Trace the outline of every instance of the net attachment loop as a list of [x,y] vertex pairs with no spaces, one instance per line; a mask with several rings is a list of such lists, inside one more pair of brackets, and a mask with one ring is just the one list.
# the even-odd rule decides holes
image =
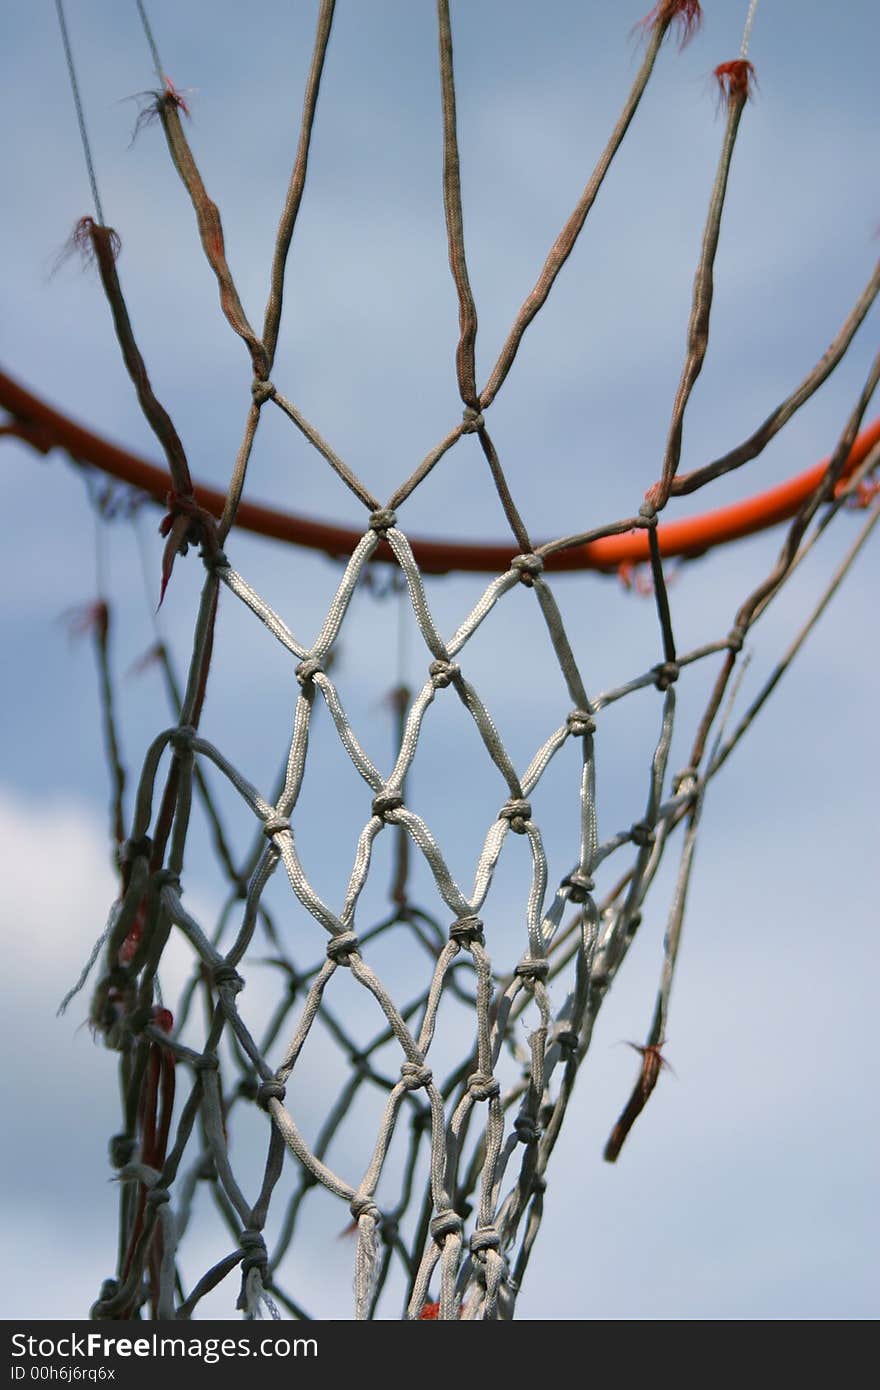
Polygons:
[[200,555],[207,572],[214,573],[231,568],[227,555],[222,549],[213,550],[203,545],[200,551]]
[[476,1229],[469,1240],[470,1251],[475,1255],[488,1250],[499,1250],[501,1242],[500,1237],[496,1228],[492,1225]]
[[596,723],[589,712],[575,707],[566,717],[566,726],[570,734],[574,737],[582,737],[596,733]]
[[272,839],[277,835],[289,833],[291,829],[289,819],[281,815],[273,814],[267,817],[262,828],[262,832],[267,839]]
[[213,987],[217,990],[229,990],[236,995],[244,988],[244,980],[231,965],[225,961],[221,961],[211,970],[211,980]]
[[273,1099],[283,1104],[286,1096],[286,1089],[283,1083],[274,1078],[261,1083],[256,1092],[255,1099],[257,1104],[261,1109],[268,1110],[268,1102]]
[[476,943],[484,946],[483,920],[475,915],[467,915],[454,920],[449,929],[450,939],[463,946],[467,946]]
[[274,398],[276,394],[276,386],[270,381],[257,378],[253,381],[251,388],[252,397],[255,405],[259,408],[267,401]]
[[193,741],[197,738],[197,732],[194,726],[188,724],[179,726],[171,733],[169,741],[175,753],[191,753]]
[[433,1074],[430,1068],[422,1064],[406,1061],[401,1066],[401,1080],[408,1092],[430,1086],[433,1080]]
[[569,900],[575,903],[583,903],[594,890],[596,882],[587,874],[579,870],[575,870],[561,881],[561,887],[569,889]]
[[528,981],[544,980],[547,976],[550,968],[550,963],[545,957],[524,957],[517,965],[514,972],[516,976]]
[[527,830],[527,823],[531,820],[532,810],[530,802],[523,798],[510,798],[498,812],[498,819],[509,820],[511,829],[518,834],[525,834]]
[[345,966],[350,965],[349,956],[359,951],[359,939],[356,933],[352,931],[345,931],[335,935],[327,942],[326,953],[329,959],[338,965]]
[[495,1077],[488,1073],[477,1071],[470,1075],[467,1082],[467,1092],[476,1102],[492,1100],[500,1095],[500,1083]]
[[693,766],[689,766],[679,771],[673,778],[672,783],[673,794],[677,795],[683,792],[688,792],[693,790],[699,779],[699,769]]
[[252,1269],[258,1269],[262,1272],[266,1271],[268,1264],[268,1256],[264,1238],[261,1232],[250,1229],[244,1229],[241,1234],[239,1242],[242,1253],[241,1273],[246,1274]]
[[572,1057],[576,1056],[579,1044],[579,1037],[577,1032],[573,1029],[566,1027],[562,1027],[556,1032],[554,1040],[564,1054]]
[[111,1137],[108,1147],[111,1166],[117,1169],[121,1169],[127,1166],[133,1159],[139,1147],[136,1139],[131,1135],[120,1133]]
[[383,534],[397,525],[397,514],[392,508],[379,508],[372,512],[369,519],[369,528],[379,534]]
[[385,822],[389,814],[403,806],[405,798],[398,792],[384,791],[377,794],[372,801],[372,814]]
[[664,692],[679,679],[680,667],[675,661],[666,661],[653,668],[655,686],[659,691]]
[[655,842],[656,837],[654,829],[646,821],[639,821],[632,825],[630,831],[630,837],[633,843],[639,848],[646,848],[652,846]]
[[534,1116],[521,1113],[515,1117],[513,1126],[517,1139],[526,1146],[538,1141],[541,1132],[540,1128]]
[[124,841],[120,853],[120,862],[127,864],[131,864],[138,858],[150,859],[153,847],[153,842],[150,836],[145,835],[138,838],[129,838]]
[[510,568],[518,572],[520,580],[528,587],[532,586],[536,577],[542,573],[544,568],[544,562],[542,557],[534,552],[516,555],[510,562]]
[[457,663],[441,659],[433,660],[428,668],[430,678],[435,689],[446,688],[460,673],[460,668]]
[[308,685],[313,682],[316,675],[323,673],[323,668],[320,662],[315,657],[310,657],[298,664],[295,670],[295,676],[301,687],[305,688]]
[[370,1216],[378,1225],[383,1221],[382,1213],[372,1197],[356,1195],[352,1200],[349,1207],[353,1220],[358,1221],[363,1216]]
[[431,1235],[438,1244],[442,1244],[447,1236],[461,1233],[463,1228],[463,1220],[453,1209],[447,1209],[438,1213],[432,1220],[430,1226]]
[[169,868],[160,868],[153,872],[151,876],[153,884],[157,892],[161,892],[162,888],[168,887],[172,888],[179,897],[183,893],[180,876],[173,870]]

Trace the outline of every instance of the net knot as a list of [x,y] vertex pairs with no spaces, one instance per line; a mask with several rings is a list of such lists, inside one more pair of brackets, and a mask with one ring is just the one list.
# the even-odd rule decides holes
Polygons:
[[510,563],[511,569],[518,571],[520,580],[529,587],[534,583],[534,579],[543,572],[544,564],[542,557],[534,553],[526,553],[515,556]]
[[438,1213],[432,1220],[430,1224],[431,1235],[438,1244],[442,1244],[446,1237],[453,1234],[460,1234],[463,1227],[462,1219],[453,1209],[449,1208]]
[[401,1079],[407,1091],[413,1091],[430,1085],[433,1079],[433,1074],[430,1068],[424,1065],[407,1061],[401,1065]]
[[157,892],[161,892],[162,888],[169,887],[173,888],[178,895],[182,892],[181,883],[179,875],[169,868],[165,867],[154,871],[151,877]]
[[487,1072],[475,1071],[469,1077],[467,1083],[467,1091],[475,1101],[486,1101],[496,1098],[500,1093],[500,1084],[496,1078]]
[[237,995],[244,987],[244,981],[234,968],[234,967],[225,961],[220,961],[211,971],[211,983],[216,990],[229,989]]
[[377,1224],[381,1223],[382,1213],[373,1199],[368,1196],[355,1195],[350,1204],[350,1211],[353,1219],[357,1222],[361,1216],[370,1216]]
[[392,1246],[398,1241],[399,1235],[399,1222],[395,1217],[386,1215],[381,1218],[380,1227],[380,1232],[381,1238],[386,1245]]
[[267,401],[275,397],[276,393],[276,386],[270,381],[257,378],[252,382],[251,391],[252,397],[255,405],[259,408]]
[[242,1254],[242,1261],[241,1266],[243,1274],[247,1274],[251,1269],[266,1270],[268,1262],[267,1252],[264,1238],[261,1232],[251,1229],[244,1229],[241,1234],[239,1243]]
[[170,1194],[167,1188],[157,1185],[152,1188],[148,1194],[146,1200],[147,1207],[157,1208],[171,1201]]
[[257,1089],[255,1098],[258,1106],[264,1110],[268,1110],[268,1101],[273,1099],[283,1103],[286,1095],[286,1089],[283,1083],[275,1079],[270,1079],[261,1083]]
[[536,981],[545,979],[550,969],[550,962],[544,957],[524,957],[517,965],[514,972],[516,976],[526,980]]
[[643,820],[635,823],[631,826],[630,833],[630,838],[635,845],[640,848],[646,848],[654,844],[656,837],[653,827]]
[[271,839],[276,835],[282,834],[290,832],[290,821],[285,817],[274,813],[267,816],[262,827],[262,832],[267,839]]
[[219,1067],[219,1060],[216,1054],[208,1053],[210,1054],[203,1054],[193,1061],[194,1068],[197,1072],[218,1071]]
[[295,669],[295,676],[301,687],[304,687],[311,683],[316,675],[323,672],[323,668],[320,662],[316,658],[310,657],[300,663]]
[[597,728],[594,720],[589,712],[575,707],[566,717],[566,725],[570,734],[575,737],[581,737],[593,734]]
[[137,838],[129,838],[124,841],[120,856],[122,862],[129,863],[140,857],[149,859],[153,848],[152,840],[147,834]]
[[119,1280],[112,1278],[107,1278],[102,1283],[97,1301],[91,1307],[89,1317],[93,1320],[99,1320],[107,1316],[107,1305],[111,1304],[118,1294],[121,1287]]
[[339,965],[345,966],[349,965],[349,956],[359,950],[359,940],[356,933],[352,931],[344,931],[331,937],[326,946],[326,953],[329,959]]
[[369,528],[375,531],[379,534],[383,534],[396,526],[397,522],[396,512],[391,508],[379,508],[372,512],[369,519]]
[[377,794],[372,801],[372,814],[384,821],[390,813],[404,805],[404,797],[398,792],[386,790]]
[[138,1037],[149,1024],[153,1021],[151,1006],[143,1006],[132,1011],[125,1020],[126,1027],[132,1036]]
[[493,1225],[478,1228],[472,1235],[469,1244],[471,1252],[475,1254],[488,1250],[499,1250],[501,1241],[497,1230]]
[[580,870],[575,870],[561,881],[561,887],[569,889],[569,897],[572,902],[583,903],[595,888],[594,879]]
[[118,1169],[124,1168],[133,1159],[138,1146],[136,1140],[130,1135],[120,1133],[111,1137],[108,1147],[111,1165]]
[[464,946],[476,942],[480,945],[484,945],[483,922],[477,915],[466,915],[455,920],[449,928],[449,935],[451,939]]
[[680,674],[680,668],[677,662],[669,660],[664,662],[653,668],[654,682],[658,690],[662,692],[667,690],[670,686],[676,682]]
[[657,509],[655,504],[648,495],[639,507],[639,519],[642,526],[652,528],[657,527]]
[[211,550],[207,547],[203,547],[200,553],[204,566],[210,573],[214,573],[219,570],[230,568],[230,563],[225,553],[222,549]]
[[727,638],[727,646],[730,651],[737,654],[741,651],[745,640],[745,630],[740,626],[734,626],[730,631]]
[[536,1142],[540,1135],[540,1130],[534,1115],[520,1113],[516,1116],[513,1127],[517,1138],[520,1142],[526,1145]]
[[523,798],[511,798],[501,808],[498,814],[498,818],[508,820],[513,831],[518,834],[525,834],[527,829],[527,822],[531,819],[532,809],[529,801]]
[[563,1026],[557,1032],[555,1036],[555,1041],[563,1053],[572,1056],[576,1054],[578,1046],[579,1040],[577,1032],[573,1029],[569,1027]]
[[483,414],[479,410],[469,405],[464,408],[462,416],[463,423],[462,428],[462,433],[474,433],[481,429],[484,425],[484,419]]
[[240,1079],[236,1088],[236,1094],[244,1099],[255,1100],[258,1094],[259,1088],[259,1082],[256,1075],[251,1073],[244,1076]]
[[429,673],[434,689],[446,688],[460,672],[460,667],[452,661],[437,659],[432,662],[429,667]]
[[677,795],[683,791],[688,791],[692,790],[692,785],[698,781],[699,775],[699,769],[693,766],[689,766],[679,771],[673,778],[672,783],[673,794]]
[[191,725],[178,726],[171,734],[169,740],[172,747],[178,753],[191,751],[193,741],[197,736],[195,728]]
[[167,539],[173,551],[165,576],[166,585],[170,574],[170,565],[176,552],[186,556],[190,544],[201,544],[208,552],[218,548],[216,518],[198,503],[192,493],[179,493],[173,488],[166,495],[166,503],[169,509],[159,525],[160,534]]

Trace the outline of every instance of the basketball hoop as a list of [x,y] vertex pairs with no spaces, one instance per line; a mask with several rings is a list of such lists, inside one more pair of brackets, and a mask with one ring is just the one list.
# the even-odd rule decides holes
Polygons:
[[[96,262],[129,378],[167,464],[163,467],[114,444],[0,372],[3,432],[115,479],[164,509],[162,595],[178,558],[198,549],[204,569],[187,678],[180,689],[159,643],[175,709],[151,730],[129,815],[113,732],[107,602],[92,612],[115,781],[119,892],[78,988],[96,966],[91,1026],[119,1056],[123,1120],[110,1148],[121,1191],[119,1256],[92,1309],[97,1318],[187,1318],[234,1273],[240,1313],[308,1316],[308,1288],[289,1288],[285,1271],[301,1214],[319,1191],[353,1241],[354,1316],[369,1320],[391,1301],[411,1321],[512,1318],[540,1226],[551,1158],[600,1009],[657,894],[661,864],[680,830],[679,867],[668,903],[659,986],[632,1095],[613,1126],[604,1156],[615,1161],[661,1076],[670,999],[703,807],[713,781],[764,705],[880,520],[872,479],[880,458],[880,418],[866,423],[880,374],[877,358],[825,457],[783,483],[696,516],[666,520],[669,505],[755,460],[842,361],[880,291],[878,266],[821,359],[741,444],[687,474],[680,471],[684,416],[708,346],[715,259],[734,149],[754,81],[747,48],[756,6],[749,6],[741,54],[716,68],[725,122],[694,285],[685,356],[658,478],[622,519],[534,541],[490,432],[491,412],[526,334],[568,259],[637,110],[670,30],[690,39],[701,17],[696,0],[662,0],[645,19],[640,67],[597,165],[479,390],[475,362],[477,310],[467,273],[449,3],[437,0],[443,132],[442,193],[460,333],[454,360],[462,415],[388,498],[375,496],[272,378],[281,323],[285,266],[304,191],[334,3],[322,0],[296,156],[272,259],[271,289],[261,330],[248,319],[226,256],[219,211],[207,192],[186,133],[186,101],[166,77],[149,105],[190,201],[224,314],[248,356],[245,428],[227,490],[192,479],[184,446],[150,382],[117,268],[115,235],[103,221],[62,7],[57,1],[98,215],[81,221],[79,235]],[[202,730],[221,595],[256,617],[287,660],[294,699],[278,785],[270,791]],[[395,676],[392,651],[375,650],[392,690],[397,736],[392,765],[382,768],[361,740],[332,666],[358,589],[375,564],[390,566],[422,645],[417,690]],[[524,763],[514,758],[468,664],[477,633],[524,588],[550,645],[543,658],[559,688],[552,720]],[[622,572],[644,564],[656,608],[656,644],[623,684],[600,691],[584,673],[552,583],[556,571]],[[416,783],[425,729],[457,700],[499,796],[472,852],[473,885],[460,886]],[[361,528],[290,514],[244,496],[253,441],[266,411],[280,411],[364,508]],[[692,649],[678,645],[664,559],[687,559],[787,522],[771,570],[748,578],[740,604]],[[448,453],[470,436],[493,483],[511,537],[483,543],[408,535],[405,504]],[[299,843],[309,814],[312,724],[321,707],[356,780],[360,827],[352,863],[331,894],[319,891]],[[756,696],[741,714],[734,705],[745,642],[812,547],[850,512],[858,511],[858,532]],[[275,608],[236,567],[236,541],[243,530],[327,554],[344,566],[318,634],[303,635],[292,585]],[[657,704],[639,802],[626,829],[601,832],[596,760],[608,707],[653,689]],[[193,806],[200,805],[210,824],[225,907],[212,925],[184,903]],[[231,1250],[186,1285],[180,1259],[200,1193],[207,1189]],[[320,1130],[308,1133],[296,1081],[322,1038],[337,1052],[345,1076],[327,1101]],[[462,572],[490,575],[478,600],[445,632],[423,577]],[[696,669],[712,671],[710,694],[690,731],[685,765],[672,763],[678,687]],[[544,839],[541,797],[562,766],[574,810],[559,844]],[[258,962],[281,982],[276,1008],[252,1018],[239,999]],[[231,1138],[244,1115],[261,1126],[262,1178],[242,1175]],[[383,836],[395,846],[385,915],[364,910]],[[493,896],[493,883],[517,853],[529,884],[514,913]],[[205,776],[209,767],[253,828],[248,845],[237,844]],[[189,978],[178,1001],[161,985],[170,941],[188,952]],[[528,702],[538,667],[499,646],[498,659]],[[339,1140],[368,1094],[379,1118],[347,1148]],[[371,1009],[375,1025],[365,1038],[336,998]],[[427,963],[417,980],[399,963],[413,944]],[[285,876],[291,905],[282,918],[268,902]],[[471,786],[441,782],[440,797],[468,801]],[[157,71],[162,74],[154,37],[139,3]]]

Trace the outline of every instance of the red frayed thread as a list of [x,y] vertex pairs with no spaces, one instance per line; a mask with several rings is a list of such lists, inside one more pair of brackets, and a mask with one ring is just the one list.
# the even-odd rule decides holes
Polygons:
[[880,481],[863,481],[857,484],[853,493],[847,500],[846,506],[852,510],[868,509],[880,493]]
[[163,75],[162,79],[164,86],[164,90],[149,90],[138,93],[127,99],[143,103],[132,133],[130,144],[134,143],[141,130],[150,125],[159,118],[163,107],[173,106],[184,115],[191,119],[190,107],[184,96],[167,76]]
[[623,561],[617,567],[618,578],[623,588],[642,597],[650,597],[654,591],[653,579],[649,567],[643,564],[631,561]]
[[746,59],[741,58],[719,64],[714,71],[714,76],[718,84],[721,95],[728,101],[735,100],[747,100],[752,96],[756,80],[754,65]]
[[678,25],[679,48],[683,49],[701,26],[703,17],[699,0],[659,0],[652,10],[642,19],[636,27],[645,30],[653,28],[662,23],[674,23]]
[[182,93],[176,88],[171,79],[164,74],[162,78],[165,88],[164,94],[160,94],[166,102],[175,106],[187,117],[191,116],[190,108]]
[[126,673],[126,678],[133,678],[141,675],[161,662],[164,651],[164,645],[160,640],[153,644],[138,658],[132,664]]
[[74,255],[78,255],[86,266],[93,265],[101,253],[107,253],[114,262],[121,252],[121,239],[114,229],[97,223],[91,216],[83,216],[76,224],[70,236],[58,255],[55,266],[56,271]]
[[59,621],[65,624],[71,637],[79,639],[93,632],[101,643],[106,642],[109,626],[109,609],[106,601],[100,599],[67,610],[61,615]]
[[172,1033],[174,1025],[173,1013],[166,1008],[158,1006],[154,1006],[152,1012],[152,1023],[161,1031],[169,1035]]
[[179,554],[186,555],[191,544],[200,544],[210,553],[217,552],[216,519],[198,504],[191,494],[179,494],[172,488],[165,497],[170,510],[160,521],[159,532],[167,540],[163,553],[159,605],[161,607],[172,572],[175,558]]
[[[648,563],[628,560],[617,565],[617,576],[624,589],[643,598],[651,597],[656,592],[651,568]],[[663,570],[664,580],[667,587],[672,587],[678,578],[679,568],[671,561]]]

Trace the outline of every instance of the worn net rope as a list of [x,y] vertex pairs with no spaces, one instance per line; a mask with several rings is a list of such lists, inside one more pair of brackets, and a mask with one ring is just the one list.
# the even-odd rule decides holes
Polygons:
[[[282,1307],[307,1318],[308,1296],[285,1283],[284,1264],[313,1191],[330,1193],[354,1223],[354,1316],[372,1318],[393,1275],[403,1275],[406,1317],[511,1318],[542,1218],[546,1173],[601,1006],[637,934],[649,892],[677,827],[684,826],[678,872],[669,905],[660,985],[635,1090],[609,1140],[606,1157],[613,1160],[657,1079],[698,828],[706,790],[779,681],[880,518],[867,481],[879,458],[877,445],[852,469],[850,453],[880,373],[878,358],[832,452],[820,486],[791,522],[774,566],[739,606],[728,633],[684,654],[677,650],[656,522],[671,497],[693,490],[755,457],[839,362],[880,288],[878,269],[823,360],[741,447],[689,476],[679,474],[683,418],[707,345],[714,259],[734,143],[748,96],[748,60],[722,65],[727,118],[695,284],[687,350],[659,481],[631,517],[535,547],[520,513],[485,420],[523,338],[569,254],[642,96],[671,23],[693,24],[693,4],[661,3],[649,17],[641,66],[608,145],[521,310],[484,389],[477,389],[474,359],[477,313],[467,274],[459,177],[451,28],[446,0],[438,3],[444,142],[443,196],[461,329],[455,360],[464,417],[383,505],[270,379],[281,319],[285,263],[306,179],[311,133],[334,6],[321,4],[297,155],[279,228],[263,331],[257,335],[245,315],[225,256],[219,214],[204,188],[181,121],[184,102],[169,82],[154,102],[174,163],[192,199],[224,313],[247,347],[254,375],[243,438],[220,520],[199,508],[178,434],[150,386],[116,274],[113,234],[98,222],[85,225],[130,374],[172,474],[163,588],[177,556],[197,544],[206,570],[185,688],[174,697],[180,715],[150,743],[140,776],[130,832],[120,847],[121,891],[89,966],[102,959],[91,1018],[120,1056],[124,1120],[110,1151],[121,1184],[119,1260],[92,1310],[97,1317],[190,1317],[206,1295],[239,1269],[238,1308],[248,1317]],[[278,612],[240,575],[226,551],[261,414],[266,407],[283,411],[369,513],[316,638],[303,637],[294,612]],[[398,511],[446,452],[475,435],[519,550],[451,635],[442,635]],[[647,533],[659,640],[652,665],[618,688],[596,692],[580,670],[548,575],[555,552],[635,528]],[[221,588],[253,614],[288,655],[298,688],[281,784],[266,795],[199,730]],[[397,692],[399,747],[389,772],[377,766],[362,746],[332,674],[332,660],[356,590],[379,555],[396,565],[424,647],[422,689]],[[523,586],[532,592],[568,696],[525,770],[517,769],[468,670],[468,644],[509,594]],[[498,808],[478,852],[469,891],[457,882],[407,780],[435,704],[458,699],[498,775]],[[297,822],[316,700],[323,704],[362,787],[363,822],[348,880],[332,902],[318,895],[297,849]],[[742,650],[751,629],[831,523],[853,500],[867,504],[864,521],[814,609],[743,715],[730,711]],[[604,710],[637,690],[657,688],[656,738],[634,824],[603,840],[597,810],[596,767]],[[350,1063],[346,1083],[329,1102],[318,1136],[308,1139],[286,1092],[319,1021]],[[184,854],[195,797],[205,804],[229,893],[213,931],[183,905]],[[560,871],[531,807],[549,767],[561,759],[578,789],[577,851]],[[178,1261],[198,1190],[206,1184],[231,1240],[229,1253],[185,1290]],[[491,890],[500,856],[518,851],[527,857],[531,879],[513,954],[498,962]],[[434,959],[430,974],[401,1005],[371,960],[371,946],[398,930],[414,934]],[[274,1012],[252,1031],[238,1006],[259,929],[269,934],[284,987]],[[718,669],[684,768],[670,767],[678,679],[689,669],[714,662]],[[337,1172],[329,1152],[366,1089],[385,1097],[367,1164]],[[265,1169],[256,1192],[236,1174],[228,1140],[237,1112],[247,1104],[265,1112]],[[391,832],[396,843],[390,909],[379,921],[358,917],[378,838]],[[210,764],[255,818],[254,844],[238,857],[203,772]],[[333,1001],[341,971],[374,1001],[379,1023],[366,1044],[353,1035]],[[158,973],[172,932],[193,951],[192,977],[172,1014],[163,1006]],[[459,1063],[440,1076],[432,1071],[447,998],[455,997]],[[263,900],[273,876],[283,874],[306,915],[286,924]],[[422,857],[437,895],[430,907],[416,906],[407,890],[411,854]],[[394,1195],[379,1192],[395,1144],[402,1154]],[[283,1207],[272,1248],[265,1237],[269,1213]],[[596,880],[610,864],[617,877],[601,895]],[[181,1073],[190,1079],[182,1105],[173,1101]],[[201,1000],[208,1022],[200,1029],[194,1005]],[[106,662],[106,624],[97,637]]]

